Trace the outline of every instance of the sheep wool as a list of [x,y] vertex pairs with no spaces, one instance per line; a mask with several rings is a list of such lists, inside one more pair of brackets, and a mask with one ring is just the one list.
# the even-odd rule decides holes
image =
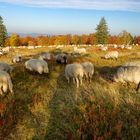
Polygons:
[[90,62],[85,62],[80,64],[83,66],[84,69],[84,73],[86,80],[87,78],[90,82],[94,73],[94,65]]
[[4,92],[5,93],[9,90],[12,94],[13,92],[13,86],[10,75],[8,73],[4,71],[0,70],[0,93],[2,96]]
[[113,59],[115,58],[116,59],[118,59],[119,54],[118,51],[110,51],[112,52],[108,52],[105,56],[105,60],[106,59],[114,58]]
[[114,75],[113,80],[116,82],[122,82],[123,83],[128,82],[132,82],[136,84],[138,84],[138,86],[136,90],[138,90],[140,85],[140,67],[134,66],[123,66],[118,69],[116,74]]
[[45,73],[49,73],[49,70],[47,62],[43,60],[37,59],[31,59],[25,62],[25,68],[31,71],[35,71],[39,73],[40,74]]
[[81,64],[75,63],[74,64],[70,64],[66,65],[65,70],[65,76],[69,84],[70,78],[74,79],[73,80],[73,82],[74,84],[76,80],[76,85],[78,89],[79,85],[79,82],[82,86],[82,79],[84,75],[84,70]]

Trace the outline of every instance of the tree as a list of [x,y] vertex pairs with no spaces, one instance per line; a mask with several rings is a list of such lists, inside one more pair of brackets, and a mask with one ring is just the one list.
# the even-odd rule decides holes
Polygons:
[[96,37],[96,43],[99,44],[106,44],[107,42],[109,33],[108,28],[106,21],[104,17],[102,17],[98,25],[97,26],[95,35]]
[[126,44],[124,45],[131,44],[133,42],[133,38],[131,34],[125,30],[124,30],[118,35],[119,43],[120,44]]
[[75,35],[73,36],[72,37],[72,44],[76,45],[80,45],[81,43],[81,41],[80,36],[76,35]]
[[5,40],[7,36],[7,31],[5,25],[3,24],[3,20],[1,16],[0,17],[0,47],[4,47],[5,43]]
[[138,44],[140,45],[140,36],[137,36],[135,39],[135,42],[133,43]]
[[111,34],[108,38],[108,43],[111,44],[118,44],[118,37],[116,36],[111,36]]
[[81,44],[90,44],[90,40],[88,35],[84,35],[84,33],[81,37]]
[[14,33],[14,34],[11,35],[10,40],[10,45],[13,46],[19,46],[20,44],[20,39],[19,35],[18,35]]
[[89,44],[91,44],[91,45],[95,44],[95,34],[89,34]]

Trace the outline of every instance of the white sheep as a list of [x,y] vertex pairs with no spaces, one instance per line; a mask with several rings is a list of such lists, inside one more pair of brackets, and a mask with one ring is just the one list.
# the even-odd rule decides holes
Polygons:
[[86,80],[87,78],[90,82],[94,73],[94,65],[90,62],[85,62],[80,64],[83,66],[84,69],[84,73]]
[[138,84],[136,91],[137,89],[138,91],[140,84],[140,67],[134,66],[123,66],[118,69],[116,74],[114,75],[113,80],[113,81],[118,82],[122,82],[123,83],[128,82],[132,82],[136,84]]
[[139,66],[140,68],[140,61],[131,61],[133,62],[128,62],[122,65],[125,66]]
[[133,47],[129,45],[128,44],[125,48],[129,50],[133,49],[131,48]]
[[41,55],[40,53],[39,59],[45,60],[48,61],[52,59],[52,54],[48,53],[42,53]]
[[73,53],[76,54],[85,54],[86,53],[86,49],[84,48],[80,48],[74,47],[74,49]]
[[10,75],[8,73],[4,71],[0,70],[0,93],[2,96],[4,92],[5,93],[9,90],[12,94],[13,92],[13,86]]
[[5,54],[9,52],[10,51],[10,47],[8,46],[3,48],[2,49],[3,53]]
[[117,44],[114,44],[113,46],[114,48],[118,48]]
[[40,74],[45,73],[49,73],[49,70],[47,62],[43,60],[37,59],[31,59],[25,62],[25,68],[31,71],[35,71],[39,73]]
[[108,49],[108,47],[103,45],[102,47],[101,45],[100,49],[103,51],[107,51]]
[[84,70],[82,65],[77,63],[72,63],[74,64],[70,64],[66,65],[65,70],[65,76],[69,84],[70,78],[74,79],[73,80],[73,82],[74,84],[76,80],[76,85],[78,89],[79,85],[79,82],[82,86],[82,81],[84,74]]
[[26,48],[31,49],[35,49],[35,47],[33,46],[29,46]]
[[125,47],[125,45],[119,45],[118,47],[122,49],[126,48]]
[[12,62],[14,63],[17,63],[22,62],[22,55],[20,54],[18,56],[17,54],[14,58],[13,56]]
[[108,59],[112,58],[115,59],[113,58],[117,59],[119,55],[118,51],[112,51],[108,52],[105,56],[105,59]]
[[5,71],[9,73],[11,73],[13,71],[13,67],[8,64],[4,62],[0,62],[0,70]]
[[0,56],[5,54],[3,52],[1,49],[0,51]]

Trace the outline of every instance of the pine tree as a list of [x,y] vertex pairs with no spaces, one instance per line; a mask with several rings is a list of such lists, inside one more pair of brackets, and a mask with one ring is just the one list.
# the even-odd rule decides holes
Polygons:
[[0,47],[4,47],[5,43],[5,40],[7,36],[7,31],[5,25],[3,24],[3,20],[1,16],[0,17]]
[[97,26],[95,35],[96,37],[96,43],[99,44],[106,44],[107,42],[109,33],[108,28],[106,21],[104,17],[102,17],[98,25]]

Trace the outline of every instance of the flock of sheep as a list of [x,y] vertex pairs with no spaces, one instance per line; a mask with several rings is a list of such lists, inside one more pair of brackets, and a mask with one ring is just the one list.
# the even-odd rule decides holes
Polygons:
[[[77,63],[67,64],[68,62],[68,55],[64,53],[61,53],[54,56],[53,54],[46,52],[48,53],[44,53],[40,54],[38,58],[32,58],[26,61],[24,66],[25,66],[26,69],[30,71],[34,71],[40,74],[47,73],[49,73],[48,61],[52,59],[52,58],[58,63],[62,64],[66,64],[65,69],[65,77],[69,84],[70,80],[72,80],[74,84],[76,84],[77,89],[83,82],[83,80],[88,80],[90,83],[91,81],[95,71],[94,66],[91,62]],[[113,81],[118,82],[133,82],[138,85],[136,90],[138,90],[140,85],[140,62],[138,61],[134,61],[136,62],[128,62],[120,67],[114,75],[112,79]],[[0,62],[0,93],[1,95],[4,93],[8,92],[8,89],[12,94],[13,92],[13,86],[10,74],[13,70],[13,67],[8,64],[4,62]],[[103,57],[106,59],[113,58],[117,59],[119,55],[118,51],[110,51]],[[23,56],[19,54],[12,58],[12,62],[15,63],[19,63],[23,61]],[[86,53],[86,49],[84,48],[80,48],[74,47],[74,49],[73,54],[77,54]]]

